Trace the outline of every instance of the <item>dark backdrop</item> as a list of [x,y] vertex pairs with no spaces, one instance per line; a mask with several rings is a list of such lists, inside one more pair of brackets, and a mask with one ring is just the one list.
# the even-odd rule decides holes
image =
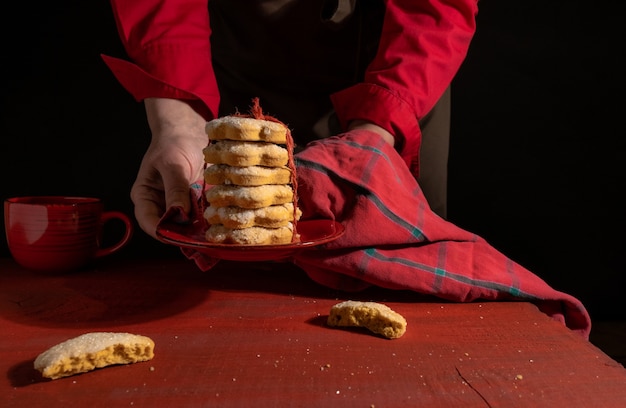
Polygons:
[[[482,236],[507,255],[536,273],[556,288],[581,298],[595,319],[625,318],[625,201],[621,192],[625,185],[624,156],[625,15],[619,2],[481,0],[477,32],[467,59],[454,82],[449,217],[456,224]],[[115,80],[100,59],[99,53],[124,56],[107,1],[20,2],[4,9],[1,28],[4,45],[1,57],[4,74],[0,131],[0,197],[31,194],[93,195],[103,197],[108,208],[133,212],[128,193],[149,138],[142,105],[135,102]],[[181,256],[175,248],[162,246],[138,232],[126,253]],[[4,235],[0,240],[0,256],[8,256]]]

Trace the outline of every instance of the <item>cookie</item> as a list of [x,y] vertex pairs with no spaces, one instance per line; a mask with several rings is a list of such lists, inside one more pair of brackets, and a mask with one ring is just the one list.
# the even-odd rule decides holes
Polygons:
[[403,316],[397,313],[384,304],[373,302],[349,301],[345,301],[332,306],[327,321],[328,325],[334,327],[364,327],[372,332],[383,336],[389,339],[393,339],[401,337],[406,331],[407,322]]
[[298,208],[294,215],[293,202],[283,204],[275,205],[254,209],[246,209],[234,206],[222,207],[218,207],[208,206],[204,212],[204,218],[211,224],[221,224],[228,228],[237,229],[259,226],[269,228],[276,228],[286,226],[294,220],[294,216],[299,219],[301,212]]
[[291,172],[289,168],[285,167],[275,167],[253,166],[239,167],[222,164],[215,164],[207,167],[204,173],[204,179],[209,184],[215,185],[222,184],[244,186],[253,186],[283,184],[289,184],[291,180]]
[[278,144],[263,142],[250,142],[242,141],[222,140],[211,143],[203,149],[204,158],[206,163],[219,164],[225,164],[238,167],[251,166],[282,167],[288,165],[288,150],[284,147]]
[[261,141],[279,144],[287,144],[287,135],[288,129],[284,124],[272,121],[239,116],[225,116],[209,121],[206,125],[205,129],[210,140],[230,140]]
[[218,207],[235,206],[247,209],[253,209],[292,202],[293,198],[293,191],[290,185],[268,185],[244,187],[245,186],[221,185],[217,185],[207,190],[205,197],[210,206]]
[[90,371],[95,369],[117,364],[126,364],[149,360],[154,357],[154,341],[147,337],[128,333],[90,332],[57,344],[39,355],[34,362],[34,368],[42,373],[42,377],[56,379]]
[[228,228],[220,224],[211,225],[206,232],[206,240],[213,243],[222,244],[255,245],[271,245],[286,244],[292,242],[293,236],[293,224],[289,222],[287,226],[275,228],[253,227],[238,229],[234,229]]

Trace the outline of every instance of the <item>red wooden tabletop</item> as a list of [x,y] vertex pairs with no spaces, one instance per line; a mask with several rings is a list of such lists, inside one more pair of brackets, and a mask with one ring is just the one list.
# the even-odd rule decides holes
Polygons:
[[[626,407],[626,370],[582,337],[538,311],[533,304],[518,302],[452,304],[406,292],[372,289],[356,294],[339,292],[316,285],[290,263],[251,263],[223,262],[209,272],[200,272],[193,263],[184,259],[108,260],[82,272],[56,276],[38,274],[21,269],[10,259],[0,259],[0,372],[0,407],[113,406],[237,407],[292,406],[394,407],[402,405],[426,407]],[[147,335],[155,341],[155,357],[151,361],[129,365],[113,366],[59,380],[45,380],[32,368],[35,357],[52,345],[90,331],[116,331]],[[387,340],[363,330],[330,328],[324,324],[332,304],[349,299],[383,302],[407,318],[407,333],[399,339]]]

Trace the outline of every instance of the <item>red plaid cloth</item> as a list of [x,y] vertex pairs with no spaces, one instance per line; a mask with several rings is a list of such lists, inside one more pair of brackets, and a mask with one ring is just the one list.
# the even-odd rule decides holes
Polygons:
[[[331,243],[302,251],[295,255],[293,262],[301,268],[316,282],[339,290],[356,291],[373,285],[391,289],[410,290],[452,301],[467,302],[478,300],[509,301],[530,301],[537,305],[540,310],[588,338],[591,326],[589,315],[581,302],[570,295],[557,291],[537,276],[505,256],[480,237],[444,220],[431,211],[418,184],[397,152],[373,133],[360,130],[315,142],[297,155],[299,205],[303,212],[303,219],[333,219],[343,224],[346,230],[345,234]],[[183,252],[203,270],[209,270],[218,261],[184,248]]]

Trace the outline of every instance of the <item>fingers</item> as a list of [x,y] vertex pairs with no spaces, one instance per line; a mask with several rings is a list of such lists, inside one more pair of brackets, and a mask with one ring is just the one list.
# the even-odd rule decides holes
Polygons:
[[131,190],[131,199],[134,204],[134,211],[135,217],[141,229],[156,240],[156,229],[160,219],[164,213],[165,208],[162,190],[146,184],[138,179],[133,186]]
[[158,239],[156,234],[157,226],[160,220],[162,214],[160,208],[148,201],[138,201],[135,206],[134,213],[140,228],[153,238]]
[[156,231],[158,224],[168,208],[179,207],[187,215],[191,209],[191,200],[189,188],[189,182],[182,167],[178,166],[171,166],[165,171],[160,172],[155,170],[152,172],[140,171],[134,184],[131,190],[131,198],[134,204],[134,213],[140,228],[154,238],[157,238]]
[[184,175],[182,169],[173,169],[173,170],[162,175],[165,188],[165,208],[168,209],[174,207],[180,207],[186,214],[191,210],[191,202],[189,188],[190,181]]

